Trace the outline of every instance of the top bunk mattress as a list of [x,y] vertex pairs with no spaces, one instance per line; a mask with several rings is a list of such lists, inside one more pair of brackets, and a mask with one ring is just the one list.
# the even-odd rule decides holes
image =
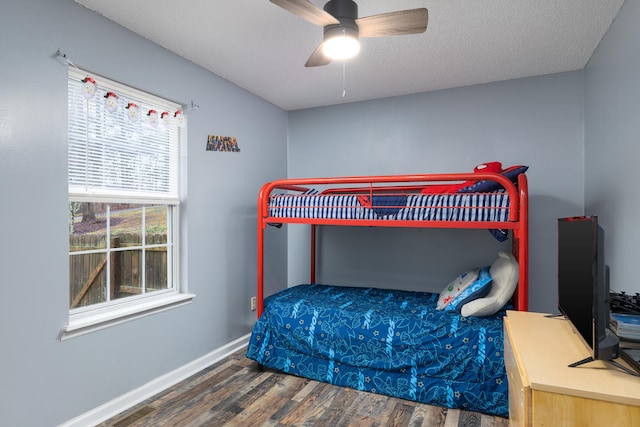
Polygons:
[[351,225],[428,227],[443,227],[515,229],[524,218],[527,202],[527,183],[525,172],[528,166],[508,167],[509,173],[474,173],[337,177],[315,178],[293,178],[266,183],[261,189],[258,199],[258,212],[260,219],[269,224],[290,223],[305,223]]
[[288,194],[272,194],[269,199],[269,218],[302,218],[325,219],[365,220],[450,221],[479,222],[509,222],[510,199],[506,192],[484,193],[387,195],[355,195],[317,194],[309,193],[296,195]]

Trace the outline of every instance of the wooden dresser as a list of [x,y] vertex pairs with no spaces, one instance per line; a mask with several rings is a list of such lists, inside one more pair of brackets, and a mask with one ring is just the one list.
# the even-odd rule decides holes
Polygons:
[[[634,377],[602,361],[591,362],[571,369],[567,365],[590,356],[590,349],[576,333],[569,322],[562,318],[548,318],[539,313],[509,311],[505,319],[505,350],[504,354],[509,383],[509,404],[510,426],[598,426],[612,427],[625,426],[640,426],[640,377]],[[627,365],[619,358],[620,363]]]

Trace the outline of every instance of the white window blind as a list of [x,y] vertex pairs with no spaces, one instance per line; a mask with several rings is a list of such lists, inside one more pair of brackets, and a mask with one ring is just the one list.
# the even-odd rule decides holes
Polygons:
[[[159,115],[166,111],[173,117],[174,113],[182,108],[179,104],[145,93],[92,73],[69,67],[68,95],[69,109],[68,174],[69,194],[72,199],[111,202],[124,198],[142,203],[158,203],[179,204],[179,152],[180,130],[175,123],[165,124],[161,121],[154,128],[147,115],[148,110],[155,110]],[[81,92],[83,81],[88,75],[98,82],[95,96],[87,101]],[[118,95],[118,106],[112,113],[106,108],[104,95],[110,91]],[[137,121],[131,121],[128,117],[126,107],[130,101],[139,106],[139,116]]]

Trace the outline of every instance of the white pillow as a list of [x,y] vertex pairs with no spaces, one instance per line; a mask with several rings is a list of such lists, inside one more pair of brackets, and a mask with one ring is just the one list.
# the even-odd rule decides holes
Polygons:
[[514,293],[519,277],[519,269],[518,264],[514,256],[505,252],[501,251],[496,259],[491,266],[490,270],[490,274],[493,280],[490,291],[486,296],[467,303],[462,307],[461,312],[462,316],[489,316],[495,314],[504,306]]
[[480,271],[477,279],[458,294],[453,300],[448,303],[444,309],[446,311],[453,311],[459,313],[461,312],[461,308],[467,303],[476,299],[484,297],[489,293],[492,283],[492,279],[489,272],[491,266],[487,266],[479,270]]
[[476,268],[461,274],[453,280],[443,289],[439,295],[439,299],[437,303],[437,310],[442,310],[463,291],[477,279],[480,270]]

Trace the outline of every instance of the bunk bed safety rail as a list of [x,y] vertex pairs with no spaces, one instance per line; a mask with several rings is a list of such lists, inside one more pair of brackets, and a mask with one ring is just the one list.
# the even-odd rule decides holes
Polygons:
[[[259,218],[269,218],[269,198],[274,190],[305,192],[310,190],[314,185],[331,186],[338,186],[321,191],[323,195],[330,194],[367,194],[371,196],[375,194],[394,193],[405,194],[416,193],[430,183],[492,180],[502,185],[507,193],[510,204],[508,221],[513,222],[518,221],[519,207],[519,197],[518,188],[505,176],[495,173],[462,173],[458,174],[433,174],[386,176],[362,176],[315,178],[298,178],[278,180],[264,184],[259,193],[258,202]],[[359,185],[359,187],[339,187],[345,185]],[[265,226],[267,222],[261,222],[259,226]],[[400,185],[404,183],[414,183],[411,185]]]

